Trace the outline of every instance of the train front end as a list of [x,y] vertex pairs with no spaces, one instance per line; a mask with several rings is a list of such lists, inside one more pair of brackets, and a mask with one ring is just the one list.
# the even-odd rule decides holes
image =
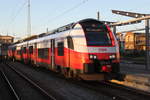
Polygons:
[[[106,77],[111,79],[114,76],[118,75],[118,74],[120,70],[119,66],[120,58],[119,53],[119,49],[117,41],[114,35],[108,26],[99,21],[95,20],[88,20],[90,21],[86,21],[80,22],[80,23],[83,29],[85,35],[87,47],[88,56],[88,60],[84,63],[84,67],[83,69],[85,74],[84,75],[88,75],[93,79],[101,78],[106,78]],[[92,77],[91,77],[92,75],[97,75]],[[87,79],[88,76],[86,76]],[[95,77],[98,76],[97,78]]]

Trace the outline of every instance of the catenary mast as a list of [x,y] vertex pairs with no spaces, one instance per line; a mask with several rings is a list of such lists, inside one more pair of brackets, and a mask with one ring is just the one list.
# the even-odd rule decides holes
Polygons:
[[27,32],[28,36],[31,36],[31,20],[30,7],[31,7],[30,4],[30,0],[28,0],[28,12],[27,25]]

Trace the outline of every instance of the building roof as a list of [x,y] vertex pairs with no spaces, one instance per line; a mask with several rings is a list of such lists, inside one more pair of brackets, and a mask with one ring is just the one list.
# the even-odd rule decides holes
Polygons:
[[0,37],[8,37],[15,38],[12,36],[4,35],[0,35]]

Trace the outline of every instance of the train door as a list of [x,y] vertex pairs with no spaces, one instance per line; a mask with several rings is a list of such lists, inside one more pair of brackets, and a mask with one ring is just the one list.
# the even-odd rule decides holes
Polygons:
[[21,61],[23,61],[23,46],[21,46]]
[[33,59],[35,66],[37,64],[37,60],[38,54],[37,55],[38,52],[37,47],[37,43],[34,43],[33,52],[33,57],[34,55]]
[[31,64],[33,52],[33,45],[30,45],[29,48],[29,61]]
[[68,67],[71,67],[71,61],[72,63],[71,56],[72,56],[70,50],[70,49],[74,50],[74,48],[73,41],[71,36],[68,36],[67,38],[68,50]]
[[55,40],[53,38],[51,41],[51,68],[54,69],[55,65]]
[[26,47],[27,53],[26,51],[27,55],[27,61],[29,64],[30,60],[30,56],[29,49],[29,44],[27,44]]

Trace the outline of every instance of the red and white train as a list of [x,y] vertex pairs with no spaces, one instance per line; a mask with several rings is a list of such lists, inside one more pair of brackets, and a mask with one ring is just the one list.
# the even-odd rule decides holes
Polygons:
[[94,19],[85,19],[59,28],[53,31],[48,34],[42,35],[40,35],[36,38],[27,40],[12,44],[9,48],[8,53],[9,58],[17,60],[22,61],[25,63],[29,63],[33,64],[37,66],[43,66],[48,68],[48,69],[60,72],[69,77],[77,77],[75,76],[89,80],[93,80],[103,78],[107,75],[115,74],[119,73],[119,63],[120,61],[118,44],[116,39],[114,35],[108,26],[104,24],[104,23]]

